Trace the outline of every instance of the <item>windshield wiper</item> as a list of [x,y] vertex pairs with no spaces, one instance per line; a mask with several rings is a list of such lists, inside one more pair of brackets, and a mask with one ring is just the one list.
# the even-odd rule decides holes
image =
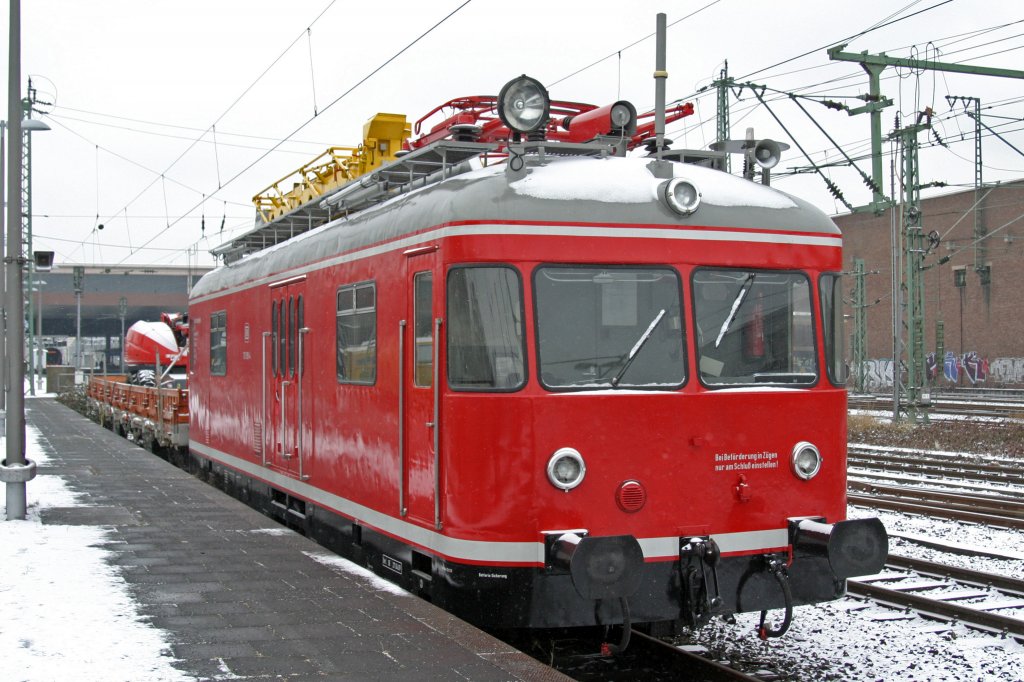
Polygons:
[[734,321],[745,297],[752,286],[756,274],[752,272],[747,276],[733,302],[729,314],[723,323],[714,345],[717,349],[725,335]]
[[661,309],[657,315],[629,352],[622,367],[617,374],[611,381],[612,387],[617,387],[620,381],[644,345],[650,337],[657,326],[664,317],[666,313],[666,309]]

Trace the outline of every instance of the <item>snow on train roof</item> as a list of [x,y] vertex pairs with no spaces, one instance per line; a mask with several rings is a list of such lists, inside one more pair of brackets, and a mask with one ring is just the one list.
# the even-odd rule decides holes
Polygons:
[[[532,167],[526,177],[509,185],[519,195],[548,200],[587,200],[611,203],[643,203],[657,200],[657,190],[663,180],[652,175],[647,167],[652,159],[640,157],[608,157],[600,160],[589,158],[571,158],[541,166]],[[750,207],[772,209],[790,209],[798,207],[790,197],[769,187],[718,171],[689,164],[671,163],[675,177],[682,177],[693,183],[701,193],[703,202],[724,207]]]
[[[658,188],[664,180],[653,176],[648,168],[652,159],[643,157],[607,157],[600,159],[589,157],[551,157],[547,164],[529,167],[528,176],[508,184],[517,195],[544,200],[590,200],[607,203],[624,203],[639,204],[658,201]],[[741,207],[783,209],[799,208],[791,197],[777,190],[727,173],[690,164],[671,163],[675,177],[686,178],[694,183],[702,195],[702,202],[723,207]],[[482,166],[478,158],[470,162],[472,170],[452,176],[465,181],[503,175],[507,169],[504,163]],[[332,228],[339,221],[332,221],[280,243],[247,255],[245,259],[259,258],[287,245],[308,238]],[[379,209],[430,189],[437,185],[426,185],[391,198],[372,208]]]
[[[409,229],[408,221],[386,216],[387,209],[411,202],[424,220],[440,223],[450,220],[500,219],[516,203],[515,212],[519,220],[542,215],[548,221],[558,214],[565,220],[578,220],[581,209],[572,202],[592,202],[605,205],[620,218],[636,222],[660,222],[667,211],[657,192],[664,179],[655,177],[648,167],[652,160],[645,157],[569,157],[550,154],[542,164],[532,155],[524,178],[508,179],[505,163],[493,164],[455,173],[449,179],[404,191],[380,203],[249,254],[204,276],[192,291],[193,298],[224,287],[285,272],[331,254],[406,235]],[[719,171],[690,164],[669,162],[675,177],[688,179],[702,194],[701,225],[735,225],[739,217],[733,209],[752,209],[743,219],[764,229],[796,229],[833,234],[839,231],[826,215],[810,205],[777,190]],[[436,200],[427,199],[417,205],[417,197],[428,197],[440,190]],[[509,203],[507,199],[517,197],[526,201]],[[312,246],[294,248],[299,241]],[[590,208],[592,218],[597,207]]]

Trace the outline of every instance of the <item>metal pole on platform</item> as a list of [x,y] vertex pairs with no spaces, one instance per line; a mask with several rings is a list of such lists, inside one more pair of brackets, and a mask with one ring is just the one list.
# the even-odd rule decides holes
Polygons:
[[[6,291],[5,287],[6,277],[4,260],[5,230],[6,188],[6,121],[0,121],[0,414],[6,415],[6,388],[9,371],[8,366],[8,357],[6,351]],[[0,419],[0,427],[5,431],[6,427],[2,425],[4,419]]]
[[20,73],[20,0],[10,0],[8,99],[8,125],[10,129],[12,144],[8,145],[8,192],[6,277],[7,287],[6,296],[9,318],[5,333],[9,362],[9,379],[7,388],[6,441],[6,458],[0,465],[0,480],[6,484],[8,520],[24,520],[26,513],[26,482],[35,476],[35,464],[25,460],[24,354],[25,342],[24,293],[22,287],[22,269],[27,261],[22,254],[21,145],[12,142],[22,140],[22,104],[19,91]]

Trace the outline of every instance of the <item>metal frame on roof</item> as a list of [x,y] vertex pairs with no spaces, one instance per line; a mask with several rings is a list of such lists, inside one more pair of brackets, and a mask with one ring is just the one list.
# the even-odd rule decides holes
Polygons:
[[328,194],[309,201],[271,222],[265,222],[257,211],[255,228],[211,250],[211,254],[230,263],[248,254],[268,248],[334,220],[368,208],[400,194],[450,177],[458,164],[498,149],[499,144],[449,140],[441,140],[425,147],[412,151],[364,176],[347,183]]

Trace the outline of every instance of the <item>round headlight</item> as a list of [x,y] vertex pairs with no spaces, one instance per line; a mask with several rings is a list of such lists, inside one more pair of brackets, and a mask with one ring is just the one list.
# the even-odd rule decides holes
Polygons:
[[814,445],[808,442],[800,442],[795,445],[792,454],[792,466],[794,474],[800,478],[805,480],[809,480],[818,474],[821,468],[822,462],[822,458],[820,453]]
[[620,130],[629,133],[635,132],[636,120],[636,113],[635,109],[631,103],[625,101],[621,101],[614,104],[610,111],[609,117],[611,130],[616,131]]
[[539,81],[524,75],[505,84],[498,95],[498,113],[501,120],[510,130],[522,133],[532,132],[545,125],[549,117],[550,101],[547,91]]
[[701,201],[701,193],[694,184],[684,178],[672,178],[661,185],[662,195],[668,206],[681,215],[690,215],[698,209]]
[[549,480],[555,487],[567,491],[576,487],[582,482],[586,472],[586,467],[583,459],[579,452],[572,448],[560,448],[550,459],[547,466],[547,473]]

